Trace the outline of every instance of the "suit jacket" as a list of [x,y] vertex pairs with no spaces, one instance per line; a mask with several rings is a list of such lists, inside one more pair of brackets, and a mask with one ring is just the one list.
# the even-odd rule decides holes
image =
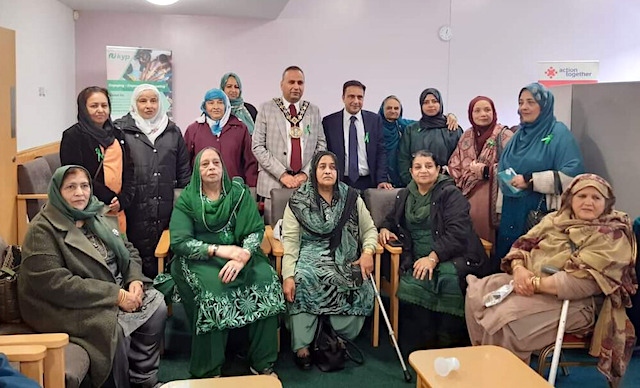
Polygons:
[[[278,179],[290,168],[288,150],[289,139],[287,121],[282,112],[272,99],[262,104],[258,112],[252,137],[252,150],[258,162],[258,179],[256,189],[257,194],[263,197],[270,198],[270,189],[283,187]],[[302,171],[309,176],[311,161],[316,151],[326,150],[326,142],[322,126],[320,113],[317,106],[310,104],[301,122],[301,126],[303,130],[304,148],[302,152]]]
[[[368,166],[371,179],[371,188],[376,187],[379,183],[388,182],[387,173],[387,165],[386,152],[383,134],[383,125],[381,117],[377,114],[369,111],[361,110],[365,134],[368,133],[369,140],[366,144]],[[327,149],[337,155],[338,163],[338,168],[340,172],[339,180],[343,180],[344,176],[345,156],[344,127],[343,128],[344,110],[341,110],[325,117],[322,121],[327,142]]]

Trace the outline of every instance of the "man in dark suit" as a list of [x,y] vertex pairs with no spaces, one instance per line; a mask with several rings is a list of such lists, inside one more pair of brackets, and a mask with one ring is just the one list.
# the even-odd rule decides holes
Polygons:
[[370,188],[378,188],[391,189],[392,185],[388,181],[386,161],[386,153],[383,135],[383,125],[381,117],[373,112],[362,110],[363,103],[366,87],[360,81],[352,80],[344,83],[342,97],[345,108],[323,118],[322,122],[327,143],[327,149],[336,154],[341,180],[356,189],[363,190]]

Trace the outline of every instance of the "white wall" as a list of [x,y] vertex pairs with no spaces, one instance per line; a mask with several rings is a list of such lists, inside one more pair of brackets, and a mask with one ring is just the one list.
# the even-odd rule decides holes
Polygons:
[[[17,116],[17,149],[21,150],[60,140],[62,131],[76,121],[75,86],[75,28],[71,9],[55,0],[0,0],[0,26],[16,31],[16,78]],[[45,97],[39,97],[39,87],[44,87]]]
[[[456,113],[466,128],[468,102],[479,93],[495,99],[500,122],[511,125],[517,123],[517,94],[521,87],[536,79],[536,62],[542,60],[599,59],[601,82],[640,80],[640,0],[395,0],[290,0],[278,19],[272,21],[207,17],[82,12],[75,31],[76,76],[73,80],[74,63],[66,58],[74,57],[73,23],[68,9],[52,0],[1,0],[0,25],[18,30],[18,93],[20,133],[18,139],[20,149],[58,139],[61,131],[75,119],[75,94],[86,85],[106,85],[105,45],[115,45],[166,48],[174,50],[175,121],[184,129],[198,113],[201,99],[207,89],[218,86],[220,77],[224,72],[235,71],[243,78],[245,99],[256,105],[278,94],[281,71],[290,64],[300,64],[307,76],[306,98],[319,105],[324,115],[341,108],[341,84],[354,77],[368,85],[364,108],[375,111],[386,94],[397,94],[404,103],[406,117],[419,118],[418,96],[425,87],[439,87],[445,99],[445,111]],[[448,44],[436,38],[439,26],[452,24],[454,37]],[[37,98],[37,86],[53,84],[46,98]]]
[[[466,128],[468,102],[479,93],[494,98],[501,123],[517,125],[517,95],[520,88],[536,79],[536,62],[542,60],[600,59],[600,81],[640,80],[640,22],[640,0],[537,0],[397,0],[291,0],[278,19],[273,21],[203,17],[92,13],[83,14],[77,24],[77,90],[90,84],[105,85],[104,45],[142,46],[173,49],[175,76],[175,119],[183,129],[197,114],[204,91],[218,85],[221,74],[233,70],[244,80],[244,99],[256,105],[278,94],[281,71],[290,64],[298,64],[305,70],[307,83],[305,97],[319,105],[324,115],[341,108],[341,86],[344,81],[355,78],[368,85],[364,108],[377,112],[381,99],[390,94],[397,94],[404,103],[405,117],[419,118],[418,96],[425,87],[438,87],[444,95],[445,111],[456,113]],[[453,39],[447,43],[437,38],[438,27],[449,23],[453,29]]]
[[452,21],[454,38],[451,42],[451,60],[449,64],[451,82],[448,94],[450,109],[466,119],[468,103],[474,96],[481,94],[494,98],[500,121],[504,124],[512,125],[518,123],[517,108],[518,91],[524,86],[537,79],[536,66],[537,61],[558,60],[600,60],[600,82],[640,81],[640,0],[540,0],[533,1],[515,0],[453,0]]

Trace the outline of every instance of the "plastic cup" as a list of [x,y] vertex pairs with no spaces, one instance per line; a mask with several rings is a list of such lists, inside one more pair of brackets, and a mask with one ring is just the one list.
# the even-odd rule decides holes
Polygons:
[[439,376],[444,377],[448,376],[450,372],[454,370],[459,370],[460,366],[459,360],[455,357],[443,358],[445,357],[437,357],[434,362],[434,367],[436,372]]

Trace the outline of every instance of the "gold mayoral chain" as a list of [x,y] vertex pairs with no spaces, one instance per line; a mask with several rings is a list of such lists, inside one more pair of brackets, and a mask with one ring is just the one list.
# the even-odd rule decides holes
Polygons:
[[292,116],[287,108],[285,107],[281,98],[273,98],[274,101],[278,107],[283,113],[287,121],[291,124],[290,135],[293,138],[299,138],[303,135],[303,130],[299,124],[302,120],[310,104],[308,101],[303,101],[299,112],[297,116]]

